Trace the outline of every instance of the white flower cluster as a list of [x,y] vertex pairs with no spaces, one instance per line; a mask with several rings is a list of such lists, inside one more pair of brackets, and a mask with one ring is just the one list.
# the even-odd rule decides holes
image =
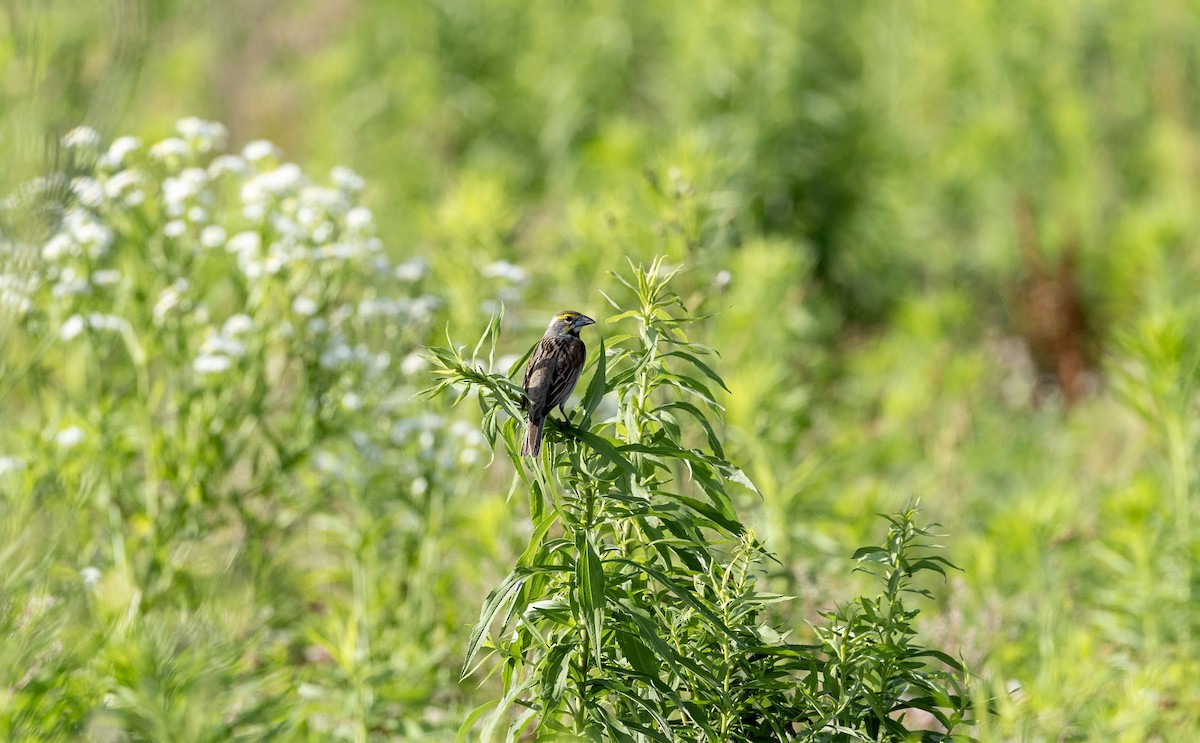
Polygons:
[[[177,123],[175,135],[155,143],[124,135],[106,146],[95,131],[82,126],[62,138],[76,168],[72,177],[48,176],[29,183],[0,203],[0,211],[32,211],[53,221],[54,231],[38,242],[19,243],[0,236],[0,310],[22,316],[31,332],[41,333],[70,353],[129,353],[142,359],[142,373],[183,399],[220,400],[221,425],[235,425],[240,397],[265,386],[308,398],[271,408],[270,415],[314,411],[347,430],[356,448],[385,451],[399,444],[419,450],[423,462],[435,461],[453,467],[477,461],[487,449],[477,429],[437,415],[398,424],[362,425],[373,418],[406,409],[415,390],[425,386],[426,362],[418,351],[441,306],[437,297],[425,293],[430,265],[422,256],[392,265],[383,253],[372,211],[361,203],[365,181],[350,169],[336,166],[324,180],[313,179],[270,142],[259,140],[227,152],[228,133],[222,125],[190,117]],[[501,292],[526,282],[522,268],[499,261],[484,270]],[[63,450],[84,444],[84,430],[72,427],[44,434]]]
[[64,341],[70,341],[80,334],[86,328],[119,333],[129,329],[129,323],[125,319],[115,315],[99,313],[91,313],[86,316],[77,314],[70,317],[64,322],[59,331],[59,338]]
[[487,450],[487,440],[476,425],[462,420],[452,421],[443,416],[431,413],[425,413],[398,421],[392,426],[391,437],[392,443],[398,446],[416,446],[421,459],[432,460],[441,468],[454,469],[462,465],[472,465],[481,461]]
[[200,348],[200,353],[193,361],[193,370],[199,375],[216,375],[229,370],[234,366],[236,360],[245,356],[246,352],[245,336],[254,328],[254,322],[247,314],[237,314],[228,318],[219,331],[210,331]]
[[496,298],[482,301],[480,308],[482,313],[488,315],[494,314],[500,308],[501,304],[516,304],[520,302],[523,288],[528,279],[528,274],[523,268],[505,260],[498,260],[482,267],[481,274],[484,278],[492,280],[499,283]]

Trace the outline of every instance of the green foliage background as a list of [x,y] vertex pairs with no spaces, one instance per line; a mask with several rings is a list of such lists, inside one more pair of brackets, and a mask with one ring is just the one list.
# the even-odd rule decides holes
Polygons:
[[[877,517],[916,496],[948,533],[948,554],[961,568],[922,617],[931,645],[960,651],[996,708],[977,728],[981,740],[1192,740],[1200,726],[1196,534],[1198,188],[1197,3],[967,0],[960,2],[471,1],[241,2],[5,0],[0,18],[0,184],[5,192],[63,162],[56,141],[77,123],[157,142],[186,114],[225,122],[234,146],[265,137],[312,173],[347,164],[362,175],[379,234],[394,261],[425,256],[428,290],[443,300],[431,328],[476,338],[499,298],[508,304],[507,351],[523,354],[555,309],[600,310],[611,270],[661,254],[686,267],[678,288],[692,310],[717,313],[703,327],[727,383],[726,448],[764,492],[737,505],[781,562],[770,587],[799,597],[788,619],[797,630],[850,591],[847,554],[878,537]],[[330,507],[318,525],[287,534],[273,557],[248,558],[234,579],[201,581],[196,595],[163,594],[156,621],[126,620],[132,587],[110,569],[112,547],[74,507],[69,487],[25,497],[22,483],[6,478],[0,570],[6,626],[3,726],[32,738],[64,733],[29,723],[52,713],[95,736],[220,740],[221,709],[256,709],[297,736],[444,738],[488,690],[454,680],[474,611],[523,546],[525,518],[507,501],[509,473],[461,461],[398,474],[351,507]],[[1072,250],[1098,360],[1088,396],[1071,408],[1042,384],[1021,336],[1022,202],[1049,263]],[[36,400],[16,375],[28,350],[0,318],[1,455],[29,453]],[[86,706],[99,676],[121,679],[126,716],[99,715]],[[103,605],[73,596],[81,567],[96,562],[108,581]],[[254,688],[227,688],[240,663],[265,668]],[[503,259],[527,272],[515,288],[486,268]],[[282,713],[266,702],[301,687],[306,702]],[[238,647],[262,631],[267,652],[246,656]],[[241,549],[238,534],[217,534],[210,550]],[[277,626],[254,619],[264,609],[296,615]],[[209,622],[180,619],[200,605]]]

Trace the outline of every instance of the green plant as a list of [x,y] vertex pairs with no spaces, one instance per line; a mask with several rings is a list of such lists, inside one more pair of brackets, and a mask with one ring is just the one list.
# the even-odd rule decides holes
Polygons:
[[371,212],[358,202],[365,184],[353,171],[336,167],[325,184],[312,179],[265,140],[225,154],[223,125],[185,118],[173,136],[148,146],[129,136],[102,147],[98,133],[82,126],[63,139],[71,171],[42,177],[0,203],[0,332],[6,349],[0,364],[0,516],[22,539],[6,540],[0,620],[24,648],[1,675],[0,726],[6,739],[77,737],[87,725],[140,739],[213,740],[307,732],[365,740],[370,732],[414,724],[440,673],[436,636],[446,619],[434,610],[445,580],[436,570],[454,511],[449,503],[475,476],[451,473],[482,451],[482,436],[410,401],[425,367],[416,353],[440,300],[424,291],[424,263],[394,264],[384,255]]
[[[523,360],[503,372],[495,370],[494,351],[503,315],[496,315],[469,357],[459,348],[430,349],[439,379],[430,396],[457,387],[460,399],[474,393],[480,405],[484,435],[514,461],[518,485],[529,493],[533,535],[517,565],[487,598],[469,644],[464,676],[475,670],[482,650],[489,650],[502,679],[503,697],[480,706],[461,726],[460,740],[482,719],[482,738],[511,740],[532,727],[541,735],[617,740],[770,740],[905,737],[904,725],[891,716],[908,707],[929,710],[949,730],[964,719],[959,665],[947,656],[910,643],[912,612],[900,602],[911,574],[948,565],[941,557],[917,557],[912,510],[897,518],[887,546],[859,551],[863,560],[878,558],[885,567],[886,594],[833,614],[817,645],[793,645],[771,623],[766,609],[785,598],[756,588],[758,564],[769,555],[736,515],[728,486],[755,488],[743,472],[727,460],[712,419],[720,409],[711,390],[724,385],[707,360],[713,350],[689,341],[684,328],[695,320],[668,286],[674,273],[659,260],[619,280],[632,301],[609,300],[617,311],[607,324],[636,323],[634,330],[600,340],[591,380],[570,422],[547,428],[544,455],[530,462],[517,455],[521,425],[519,389],[511,379]],[[923,671],[928,658],[950,666],[950,672]]]
[[[927,713],[948,733],[969,718],[970,700],[962,665],[944,652],[917,645],[913,622],[919,612],[904,605],[905,593],[933,598],[929,590],[915,586],[914,577],[927,572],[945,576],[947,568],[955,568],[947,559],[932,552],[930,527],[919,527],[915,505],[886,517],[891,525],[884,545],[859,548],[854,555],[860,570],[876,577],[883,588],[878,597],[860,597],[834,611],[823,614],[829,624],[816,628],[822,654],[827,660],[822,670],[807,677],[802,694],[831,732],[829,739],[836,739],[835,731],[866,740],[892,736],[902,739],[907,735],[903,714],[910,711]],[[926,658],[936,661],[932,669],[926,664]]]

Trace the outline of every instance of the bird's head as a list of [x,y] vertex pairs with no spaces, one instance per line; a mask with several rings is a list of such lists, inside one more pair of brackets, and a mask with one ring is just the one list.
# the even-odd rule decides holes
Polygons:
[[552,319],[547,329],[547,333],[578,335],[580,329],[588,325],[595,324],[593,319],[574,310],[564,310],[556,314]]

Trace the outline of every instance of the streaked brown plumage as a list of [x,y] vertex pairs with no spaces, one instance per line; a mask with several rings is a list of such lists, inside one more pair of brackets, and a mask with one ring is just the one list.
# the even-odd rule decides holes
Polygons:
[[528,429],[520,454],[537,456],[540,451],[546,416],[557,406],[566,418],[565,403],[577,382],[586,360],[586,346],[579,336],[580,329],[596,321],[576,311],[564,310],[554,316],[528,362],[523,384],[525,393],[521,402],[528,415]]

